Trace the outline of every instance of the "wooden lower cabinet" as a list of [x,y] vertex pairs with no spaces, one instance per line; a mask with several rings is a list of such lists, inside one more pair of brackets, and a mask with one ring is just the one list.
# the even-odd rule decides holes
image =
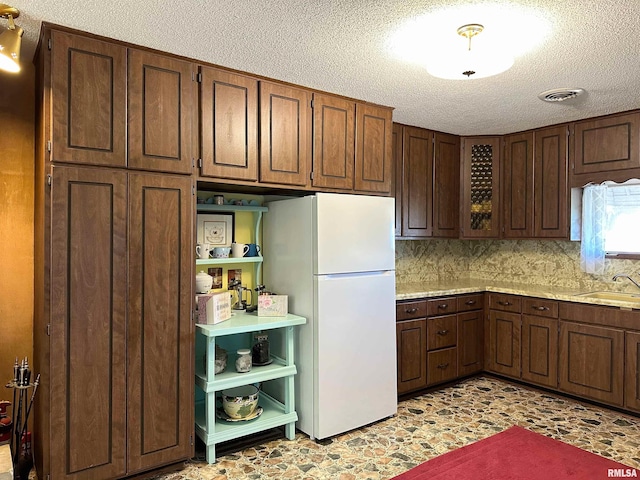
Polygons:
[[640,332],[625,332],[626,349],[625,376],[625,399],[624,406],[629,409],[633,410],[640,411]]
[[550,387],[556,388],[558,383],[557,376],[558,350],[558,319],[553,319],[523,314],[521,331],[522,345],[522,379],[528,381]]
[[457,378],[457,347],[452,347],[428,352],[427,357],[427,385],[432,385],[448,381]]
[[488,366],[489,370],[502,374],[518,378],[520,378],[521,372],[521,317],[519,313],[507,312],[491,310],[489,316],[489,340],[488,351],[489,355]]
[[426,319],[399,321],[396,324],[398,394],[402,394],[407,392],[425,387],[427,383],[427,328]]
[[559,388],[564,391],[614,405],[623,406],[623,399],[624,350],[625,342],[623,330],[605,327],[578,324],[560,320],[559,360]]
[[461,313],[457,314],[457,332],[458,338],[457,342],[458,364],[458,376],[464,376],[481,371],[483,367],[483,347],[484,343],[483,326],[483,310]]

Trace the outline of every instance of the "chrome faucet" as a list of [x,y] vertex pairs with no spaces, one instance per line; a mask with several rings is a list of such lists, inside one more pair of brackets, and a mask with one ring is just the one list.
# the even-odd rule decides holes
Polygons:
[[640,289],[640,284],[638,283],[634,280],[628,275],[624,274],[618,274],[614,275],[612,280],[615,281],[619,278],[626,278],[630,281],[637,287]]

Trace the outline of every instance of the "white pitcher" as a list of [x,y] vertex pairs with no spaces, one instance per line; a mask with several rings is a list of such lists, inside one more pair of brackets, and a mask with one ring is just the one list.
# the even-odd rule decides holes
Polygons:
[[246,244],[238,243],[232,243],[231,248],[231,256],[235,258],[239,258],[244,256],[248,251],[250,247]]

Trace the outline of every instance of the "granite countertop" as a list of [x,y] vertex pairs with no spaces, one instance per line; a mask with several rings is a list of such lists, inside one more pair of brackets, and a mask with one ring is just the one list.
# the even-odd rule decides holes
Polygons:
[[561,287],[486,280],[463,279],[455,280],[449,280],[414,283],[396,284],[396,300],[404,300],[473,293],[490,292],[509,294],[581,303],[619,307],[625,309],[640,309],[640,302],[592,298],[579,295],[588,291]]

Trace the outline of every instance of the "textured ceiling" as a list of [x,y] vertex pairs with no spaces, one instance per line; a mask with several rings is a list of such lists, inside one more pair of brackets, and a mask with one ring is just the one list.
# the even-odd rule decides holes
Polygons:
[[[23,61],[32,59],[42,20],[160,50],[321,90],[394,107],[394,121],[461,135],[501,134],[632,109],[640,108],[640,0],[523,0],[508,2],[538,9],[551,22],[552,30],[543,45],[519,58],[510,70],[497,76],[469,81],[440,80],[430,76],[424,68],[391,57],[385,46],[390,35],[407,20],[442,7],[483,2],[450,0],[399,0],[187,0],[177,3],[148,0],[6,0],[22,12],[16,23],[25,29]],[[586,95],[565,102],[545,103],[536,98],[540,92],[561,87],[586,89]],[[425,55],[439,46],[424,45]]]

